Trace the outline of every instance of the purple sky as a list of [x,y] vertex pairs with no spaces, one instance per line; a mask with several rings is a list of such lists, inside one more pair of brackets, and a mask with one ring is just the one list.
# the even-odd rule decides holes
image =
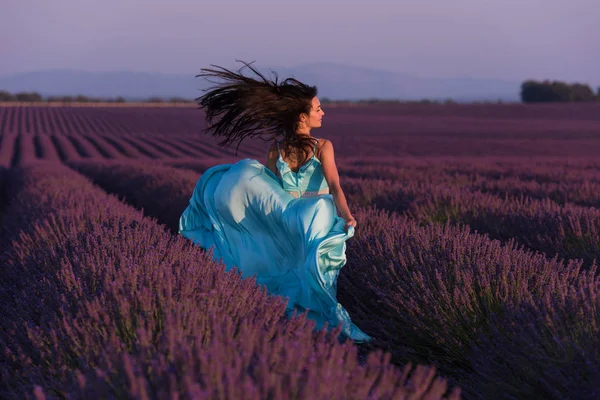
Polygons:
[[194,74],[211,63],[239,68],[236,58],[254,62],[258,68],[292,67],[313,62],[337,62],[359,66],[374,67],[426,77],[483,77],[516,80],[547,78],[600,86],[600,0],[310,0],[292,1],[270,0],[134,0],[3,0],[0,16],[0,75],[49,68],[73,68],[91,71],[114,71],[121,70]]

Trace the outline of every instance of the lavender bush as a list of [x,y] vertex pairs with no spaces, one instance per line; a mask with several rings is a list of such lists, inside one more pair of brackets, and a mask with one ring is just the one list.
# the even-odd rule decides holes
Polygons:
[[501,315],[492,315],[490,335],[481,337],[471,359],[474,371],[471,389],[482,397],[487,393],[502,392],[515,398],[596,399],[600,397],[600,347],[599,341],[600,319],[600,280],[589,274],[582,274],[577,283],[560,289],[556,292],[549,291],[528,304],[522,304],[518,310],[511,310]]
[[142,162],[125,162],[121,161],[109,162],[81,162],[68,163],[68,165],[86,176],[106,191],[122,197],[131,205],[139,209],[143,209],[147,214],[155,217],[172,231],[177,233],[179,218],[188,205],[192,193],[200,174],[192,171],[172,168],[158,164],[153,164]]
[[566,162],[562,160],[554,160],[538,159],[534,162],[520,161],[509,161],[502,159],[483,160],[470,158],[450,160],[423,158],[392,160],[383,160],[379,163],[351,162],[347,161],[340,164],[340,174],[344,177],[367,179],[381,179],[404,185],[416,182],[423,184],[441,184],[457,188],[467,187],[474,191],[494,194],[500,197],[529,197],[540,200],[549,199],[561,205],[572,203],[577,205],[597,207],[600,203],[597,193],[600,191],[600,166],[590,160],[580,160],[576,162]]
[[512,240],[533,250],[545,253],[549,258],[558,257],[569,259],[583,259],[588,267],[598,258],[600,246],[600,210],[568,204],[562,206],[548,199],[538,200],[527,198],[501,198],[488,193],[472,191],[467,187],[457,188],[417,181],[411,181],[403,183],[393,183],[383,180],[349,178],[344,180],[345,189],[350,205],[366,207],[372,205],[408,216],[423,224],[448,222],[468,225],[473,229],[505,242]]
[[514,178],[508,178],[494,181],[484,180],[475,185],[470,186],[473,190],[477,190],[484,193],[490,193],[502,197],[510,197],[515,198],[526,197],[538,200],[550,200],[560,205],[565,205],[569,203],[576,205],[591,207],[600,208],[600,182],[591,180],[586,180],[582,182],[570,181],[566,180],[559,183],[541,183],[537,181],[524,181]]
[[345,174],[350,177],[378,179],[385,179],[395,181],[412,180],[444,182],[450,178],[457,176],[464,176],[475,182],[482,181],[494,181],[502,179],[517,179],[523,181],[535,181],[541,183],[560,183],[564,182],[581,183],[587,181],[598,182],[600,178],[600,163],[596,158],[580,157],[573,159],[561,157],[537,157],[533,158],[513,157],[441,157],[387,157],[367,158],[343,157],[339,163],[340,173]]
[[[336,342],[337,331],[313,333],[313,324],[302,316],[288,320],[283,317],[285,303],[281,298],[269,296],[251,279],[243,280],[236,270],[226,274],[223,267],[210,261],[210,255],[183,238],[169,234],[152,220],[108,195],[71,170],[54,164],[11,169],[8,181],[11,196],[0,239],[7,250],[3,254],[1,305],[3,323],[0,339],[5,350],[0,358],[0,368],[3,384],[0,394],[5,398],[44,397],[95,398],[157,398],[180,396],[192,398],[423,398],[441,398],[447,390],[446,381],[435,377],[435,369],[423,367],[398,369],[389,363],[389,356],[380,351],[371,354],[365,365],[358,364],[355,346]],[[449,398],[458,398],[459,392],[455,389]]]
[[[582,286],[582,261],[549,260],[542,255],[524,252],[515,240],[509,240],[506,246],[495,240],[470,232],[469,228],[438,224],[422,227],[417,220],[397,217],[383,211],[378,212],[371,209],[354,212],[360,220],[356,238],[349,242],[347,266],[343,268],[338,287],[340,300],[350,312],[354,320],[377,338],[372,348],[384,348],[393,354],[392,362],[401,365],[409,361],[434,364],[470,395],[485,393],[485,397],[493,397],[494,392],[512,385],[530,387],[529,394],[539,389],[534,375],[524,375],[523,381],[505,381],[479,376],[474,365],[479,362],[477,349],[495,328],[499,330],[511,321],[494,322],[495,314],[507,317],[522,305],[540,298],[549,293],[554,294],[567,287],[576,288]],[[80,169],[118,194],[134,193],[139,208],[154,209],[160,193],[180,193],[169,200],[169,204],[186,203],[189,194],[179,188],[187,171],[160,166],[146,167],[141,163],[116,165],[87,163]],[[533,360],[530,369],[550,371],[558,366],[542,360]],[[180,166],[203,168],[202,161],[188,162],[175,164]],[[421,196],[427,189],[415,182],[413,191]],[[155,176],[155,187],[138,183]],[[478,381],[495,383],[486,389],[478,388]],[[587,321],[593,321],[589,308],[583,314]],[[500,354],[505,348],[488,346]],[[593,329],[581,336],[595,337]],[[120,189],[111,182],[126,182]],[[574,338],[570,345],[577,347],[580,343]],[[595,271],[595,265],[590,265],[590,277]],[[149,213],[163,222],[160,214]],[[515,359],[521,350],[513,348]],[[498,376],[504,376],[505,370],[497,370]],[[549,314],[540,311],[535,318]],[[501,336],[494,343],[507,339]],[[541,358],[548,357],[548,353],[541,353]],[[344,182],[356,182],[348,177]],[[514,368],[510,363],[502,368]]]
[[[470,232],[468,228],[437,224],[420,227],[416,221],[385,212],[370,209],[354,212],[359,223],[354,240],[348,242],[348,264],[340,274],[338,298],[361,321],[367,322],[379,346],[391,350],[394,361],[400,363],[408,359],[436,365],[441,371],[456,379],[468,397],[498,398],[499,392],[532,398],[542,390],[559,398],[571,397],[572,389],[591,390],[600,360],[600,327],[598,314],[600,277],[595,277],[595,265],[587,272],[581,270],[582,261],[547,260],[542,255],[521,251],[513,241],[507,245]],[[512,373],[516,370],[530,371],[522,374]],[[534,337],[522,332],[538,332]],[[517,314],[524,307],[530,311]],[[549,379],[541,383],[542,375]],[[493,365],[482,368],[486,362]],[[562,369],[567,365],[573,369]]]
[[437,199],[430,197],[407,213],[412,217],[422,222],[449,222],[469,225],[473,229],[488,234],[492,237],[503,241],[514,240],[530,249],[544,253],[551,258],[556,256],[568,259],[583,259],[586,267],[591,266],[600,254],[600,210],[568,204],[561,206],[548,199],[536,200],[529,198],[502,199],[495,196],[478,192],[473,193],[465,190],[454,190],[438,195]]

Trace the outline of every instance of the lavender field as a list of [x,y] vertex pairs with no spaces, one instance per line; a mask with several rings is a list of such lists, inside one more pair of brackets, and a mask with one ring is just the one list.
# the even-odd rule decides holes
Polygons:
[[311,133],[333,141],[342,185],[359,226],[347,246],[347,261],[338,280],[338,298],[361,329],[375,339],[369,344],[338,343],[337,332],[314,332],[312,322],[300,316],[288,320],[284,315],[285,300],[271,295],[235,270],[228,272],[200,248],[177,234],[178,218],[186,207],[197,179],[210,166],[250,157],[263,162],[268,144],[260,140],[245,141],[238,149],[217,147],[215,139],[202,135],[203,116],[196,108],[0,107],[0,399],[98,398],[291,399],[600,399],[600,156],[600,104],[504,105],[470,105],[382,104],[326,106],[323,128]]

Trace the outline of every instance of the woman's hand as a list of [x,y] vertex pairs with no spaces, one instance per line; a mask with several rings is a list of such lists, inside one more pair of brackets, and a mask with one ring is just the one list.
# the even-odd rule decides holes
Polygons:
[[346,224],[344,228],[345,231],[347,231],[350,226],[352,226],[356,229],[357,224],[356,220],[352,217],[351,217],[346,220]]

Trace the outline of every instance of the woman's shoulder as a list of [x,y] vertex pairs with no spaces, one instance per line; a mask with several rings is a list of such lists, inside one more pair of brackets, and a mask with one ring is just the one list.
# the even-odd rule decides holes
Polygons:
[[319,150],[323,149],[326,146],[330,146],[332,145],[330,141],[328,139],[322,138],[318,138],[317,141],[317,149]]
[[330,140],[323,138],[319,138],[317,144],[317,154],[320,155],[321,155],[323,151],[329,149],[327,148],[332,148],[332,144]]

